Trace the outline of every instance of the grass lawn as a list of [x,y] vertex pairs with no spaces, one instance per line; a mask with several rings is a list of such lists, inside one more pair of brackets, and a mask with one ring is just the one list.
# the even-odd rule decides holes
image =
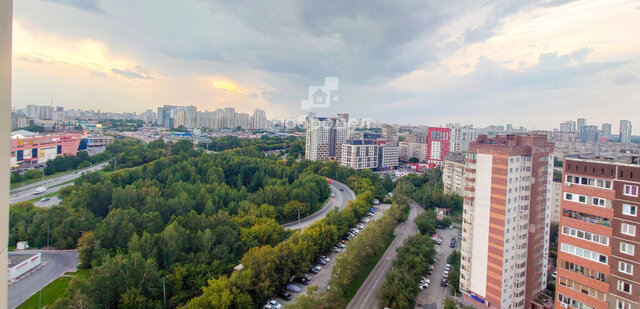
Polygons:
[[364,281],[375,266],[378,262],[380,258],[384,253],[387,249],[396,236],[392,234],[390,234],[383,249],[376,253],[376,255],[374,259],[362,269],[362,270],[354,279],[351,284],[346,287],[344,293],[347,303],[353,298]]
[[[68,292],[67,290],[71,277],[78,277],[85,278],[89,276],[89,270],[80,270],[73,273],[65,273],[65,275],[58,278],[42,289],[42,304],[41,302],[42,307],[48,306],[52,304],[59,298],[67,296]],[[33,295],[17,308],[24,309],[38,308],[39,303],[40,299],[40,292]]]

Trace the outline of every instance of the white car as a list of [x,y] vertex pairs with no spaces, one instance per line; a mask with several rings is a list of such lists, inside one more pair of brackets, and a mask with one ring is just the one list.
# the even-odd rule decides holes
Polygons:
[[333,247],[332,246],[331,251],[338,253],[342,250],[341,249],[337,247]]
[[344,248],[347,246],[341,243],[338,243],[336,246],[340,248]]
[[35,195],[43,193],[48,189],[45,187],[41,187],[37,188],[34,192],[34,194],[37,194]]
[[268,303],[266,304],[271,306],[271,308],[280,309],[282,308],[282,304],[281,304],[277,301],[272,299],[267,302]]

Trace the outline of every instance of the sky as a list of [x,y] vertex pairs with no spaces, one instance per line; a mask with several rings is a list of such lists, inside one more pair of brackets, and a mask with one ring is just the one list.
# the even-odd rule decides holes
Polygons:
[[[257,107],[266,110],[268,118],[293,118],[310,111],[320,115],[347,113],[354,117],[399,124],[443,125],[450,122],[469,123],[479,126],[508,123],[533,129],[553,129],[561,122],[582,117],[590,124],[612,123],[614,133],[618,131],[620,119],[632,120],[634,134],[640,134],[640,6],[638,0],[452,1],[297,1],[113,0],[14,0],[13,77],[13,106],[19,108],[30,104],[59,106],[115,112],[142,112],[163,105],[195,105],[201,111],[229,106],[247,114]],[[310,86],[323,86],[326,77],[338,77],[338,89],[331,93],[330,106],[302,110],[301,101],[307,99]]]

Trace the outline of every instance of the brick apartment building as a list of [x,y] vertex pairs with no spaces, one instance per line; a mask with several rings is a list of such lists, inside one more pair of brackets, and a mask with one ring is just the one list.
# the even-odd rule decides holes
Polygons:
[[638,195],[640,184],[640,167],[637,156],[625,163],[598,159],[566,158],[564,163],[563,178],[563,194],[561,204],[558,259],[557,264],[556,307],[589,308],[638,309],[640,301],[640,220],[638,213],[640,202]]

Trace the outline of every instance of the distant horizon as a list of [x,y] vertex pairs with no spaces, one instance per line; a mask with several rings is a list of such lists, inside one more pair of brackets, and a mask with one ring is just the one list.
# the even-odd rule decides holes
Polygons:
[[[533,128],[515,123],[495,123],[481,126],[471,122],[464,123],[462,122],[453,120],[444,124],[430,125],[434,127],[444,127],[448,124],[472,125],[475,128],[486,128],[490,126],[502,126],[513,125],[514,130],[523,127],[529,131],[541,130],[546,131],[552,131],[559,128],[559,126],[548,129]],[[350,118],[353,116],[357,119],[365,119],[370,120],[371,123],[379,123],[392,125],[409,126],[431,126],[423,123],[401,123],[385,122],[381,120],[362,118],[355,115],[349,114]],[[144,113],[148,110],[150,110],[157,114],[157,106],[156,109],[150,108],[141,112],[133,111],[108,111],[100,110],[100,113],[114,113],[118,114],[127,113],[136,113],[136,115],[140,115]],[[610,123],[612,126],[612,136],[619,136],[619,131],[614,131],[616,123]],[[584,118],[587,120],[587,125],[597,125],[600,130],[603,123],[597,124],[590,123],[588,118]],[[267,117],[268,120],[278,120],[295,119],[293,118],[275,118]],[[334,116],[337,114],[335,113],[328,115],[316,112],[317,115],[327,117]],[[53,105],[38,105],[40,106],[45,106],[64,107],[66,112],[67,107],[54,104]],[[22,107],[13,106],[12,109],[22,109],[26,108],[26,105]],[[621,119],[617,121],[618,130],[619,130],[619,124],[621,120],[629,120],[627,119]],[[268,115],[269,110],[263,109],[267,115]],[[573,120],[584,117],[579,117],[575,119],[568,119],[564,121]],[[636,135],[632,131],[632,136],[639,136],[640,134]],[[251,115],[251,112],[242,112],[247,114]],[[226,107],[218,107],[217,109],[223,109]],[[78,108],[71,108],[71,110],[78,110]],[[85,111],[91,111],[86,109],[79,109]],[[634,127],[634,123],[632,121],[632,130]],[[39,104],[26,104],[29,105],[37,105]],[[207,110],[210,112],[215,111],[213,110]],[[228,107],[235,108],[232,106],[225,106]],[[199,111],[206,111],[204,110],[198,110]],[[94,111],[98,111],[95,108]],[[252,112],[255,108],[251,110]],[[238,112],[237,108],[236,113]]]
[[365,4],[300,2],[255,3],[240,7],[235,2],[188,0],[160,5],[153,1],[142,1],[135,5],[111,1],[23,0],[14,2],[13,85],[13,106],[47,105],[53,97],[54,104],[67,108],[111,111],[135,109],[154,109],[160,105],[193,105],[202,110],[231,106],[246,113],[257,107],[269,111],[271,118],[291,118],[306,112],[301,105],[311,87],[322,85],[326,78],[337,77],[334,102],[318,113],[331,114],[342,112],[391,123],[434,124],[477,122],[481,126],[493,123],[515,123],[530,128],[553,128],[563,121],[580,117],[618,126],[619,120],[631,116],[635,134],[640,134],[640,49],[639,6],[632,0],[528,1],[524,3],[482,3],[470,0],[434,4],[370,2]]

